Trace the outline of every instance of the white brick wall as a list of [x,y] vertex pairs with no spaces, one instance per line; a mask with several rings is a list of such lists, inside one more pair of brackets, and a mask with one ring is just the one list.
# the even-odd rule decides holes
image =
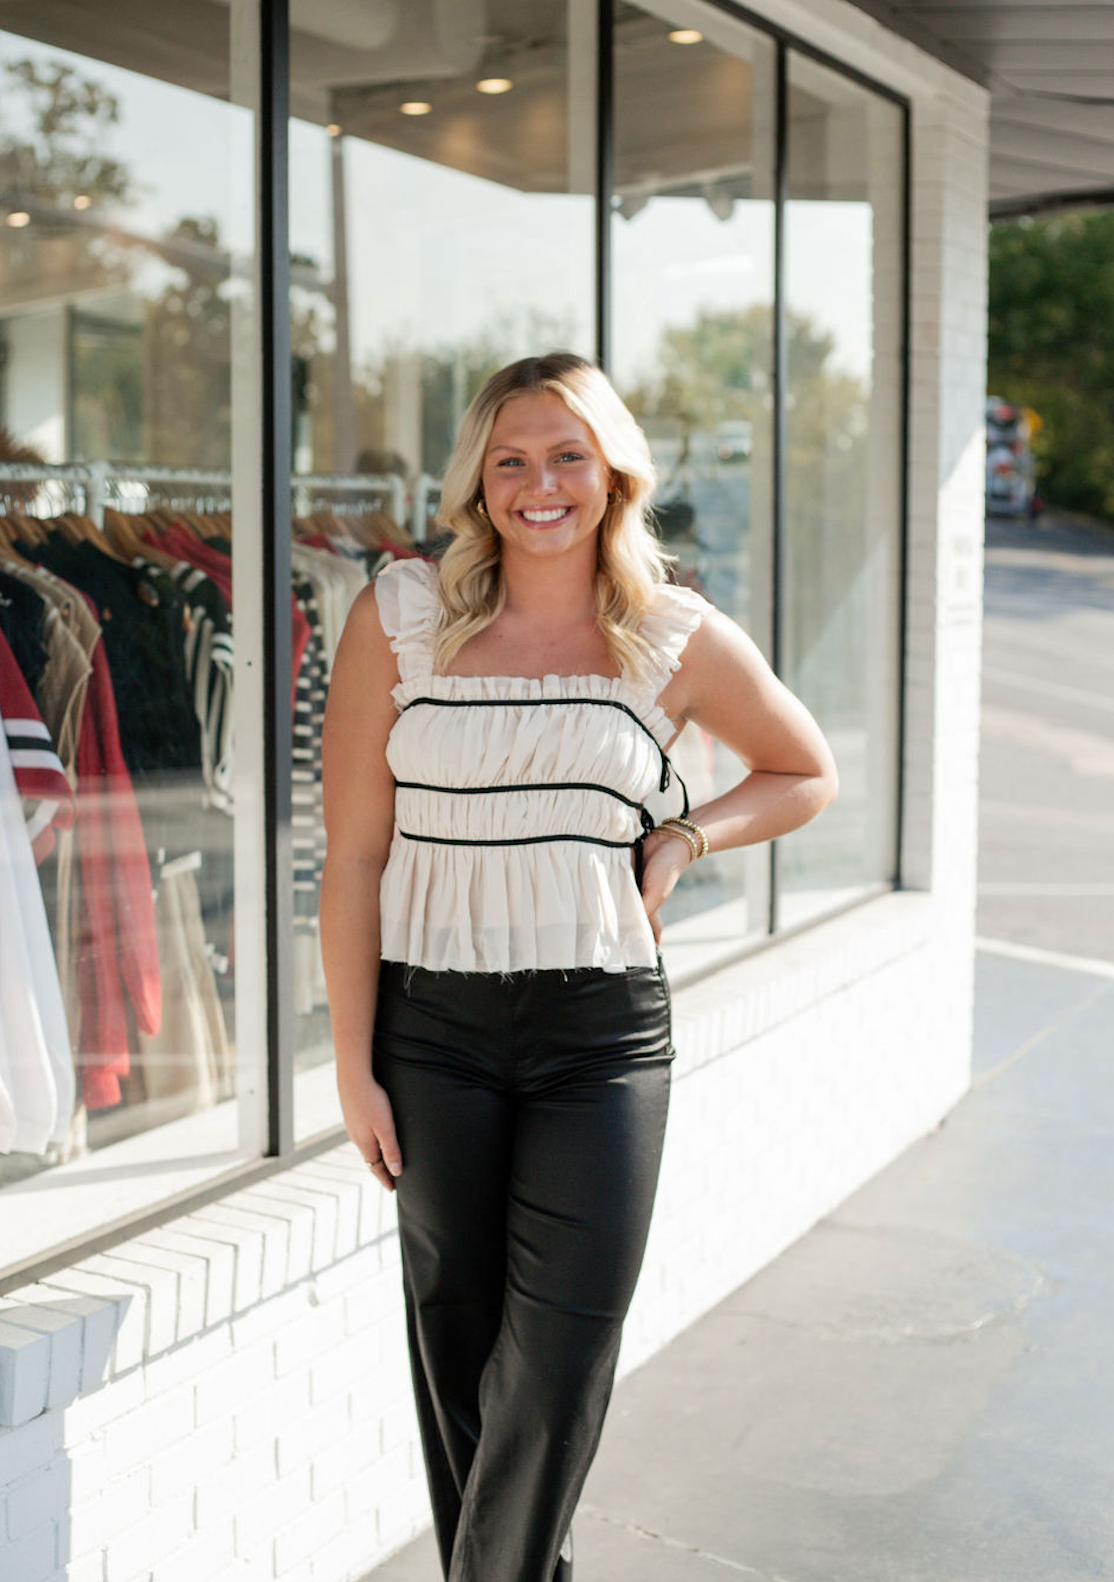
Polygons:
[[416,1531],[426,1516],[402,1328],[398,1265],[389,1204],[348,1147],[181,1218],[0,1301],[5,1428],[0,1431],[0,1537],[5,1582],[43,1582],[63,1572],[104,1582],[173,1582],[176,1578],[351,1578]]
[[975,89],[953,82],[914,96],[912,126],[914,164],[912,234],[910,516],[907,661],[908,667],[904,870],[907,882],[948,897],[967,928],[973,913],[981,627],[986,329],[987,103]]
[[[348,1145],[249,1188],[0,1300],[0,1341],[10,1425],[0,1431],[0,1528],[5,1582],[54,1582],[64,1574],[107,1582],[233,1581],[352,1582],[427,1522],[427,1506],[406,1355],[393,1206]],[[907,894],[882,898],[676,995],[677,1062],[666,1158],[646,1263],[627,1331],[621,1367],[633,1367],[758,1268],[944,1113],[967,1080],[963,975],[939,945],[938,908],[930,897]],[[951,1000],[938,991],[945,978],[960,988]]]
[[[676,995],[678,1058],[661,1188],[645,1266],[624,1340],[623,1368],[637,1364],[772,1257],[945,1113],[967,1085],[972,968],[982,500],[986,133],[984,96],[836,0],[769,0],[768,8],[866,70],[887,76],[913,99],[912,372],[904,838],[906,879],[924,893],[885,897],[698,983]],[[409,1386],[392,1205],[347,1146],[237,1192],[0,1300],[0,1554],[6,1582],[353,1582],[426,1523],[427,1506]]]

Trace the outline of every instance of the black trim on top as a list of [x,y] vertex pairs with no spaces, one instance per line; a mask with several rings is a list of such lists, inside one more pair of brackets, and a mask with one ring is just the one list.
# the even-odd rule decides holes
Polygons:
[[598,0],[597,33],[596,179],[595,276],[595,331],[597,364],[606,372],[610,370],[611,355],[610,332],[610,299],[612,272],[612,206],[614,139],[614,0]]
[[[636,882],[641,889],[643,866],[643,841],[655,827],[654,820],[644,805],[632,801],[611,788],[597,784],[551,782],[538,785],[502,785],[463,789],[465,793],[573,789],[596,791],[616,797],[639,813],[642,831],[633,841],[618,841],[576,833],[543,834],[525,837],[480,839],[423,835],[398,829],[400,838],[424,843],[460,847],[502,847],[541,844],[553,842],[577,842],[615,849],[630,849],[634,852]],[[407,701],[399,715],[416,706],[460,708],[588,706],[613,708],[628,716],[654,745],[661,759],[660,792],[664,792],[675,778],[681,789],[683,803],[681,817],[686,819],[690,810],[687,787],[651,730],[635,711],[619,700],[577,697],[559,697],[512,699],[450,699],[423,695]],[[454,792],[457,788],[396,781],[396,785],[405,788]]]
[[564,782],[514,783],[482,786],[455,786],[395,780],[395,789],[413,789],[451,795],[466,796],[484,794],[503,794],[517,792],[572,790],[595,792],[609,796],[637,812],[643,805],[608,786],[592,782]]
[[577,833],[555,833],[531,836],[482,839],[432,836],[410,832],[398,829],[400,838],[415,842],[458,847],[499,847],[520,846],[551,843],[584,843],[614,849],[633,849],[641,843],[641,836],[631,841],[619,841]]
[[532,706],[543,707],[578,705],[613,708],[627,715],[653,743],[661,759],[662,770],[658,790],[664,792],[675,777],[681,787],[684,803],[683,816],[687,816],[689,809],[687,787],[651,730],[634,710],[618,700],[580,697],[559,697],[512,699],[444,699],[424,695],[409,700],[400,711],[400,715],[419,705],[451,708]]
[[[627,849],[640,846],[643,838],[655,828],[653,819],[643,803],[638,802],[609,786],[592,782],[553,782],[500,784],[475,787],[462,787],[395,780],[396,789],[412,789],[451,795],[503,794],[517,792],[574,790],[592,792],[612,797],[639,814],[641,833],[629,842],[576,833],[555,833],[516,837],[482,838],[447,837],[414,833],[398,828],[400,837],[408,840],[440,845],[493,847],[514,846],[575,841],[617,849]],[[684,794],[684,818],[688,811],[687,791],[682,780],[676,776]]]
[[264,750],[265,764],[264,809],[266,838],[265,921],[267,960],[267,1062],[268,1088],[267,1154],[290,1154],[294,1145],[293,1096],[294,1019],[291,992],[293,977],[292,713],[290,703],[293,654],[291,623],[291,513],[292,409],[289,298],[290,289],[288,179],[289,76],[289,0],[265,0],[259,7],[260,43],[259,187],[260,315],[262,350],[262,445]]

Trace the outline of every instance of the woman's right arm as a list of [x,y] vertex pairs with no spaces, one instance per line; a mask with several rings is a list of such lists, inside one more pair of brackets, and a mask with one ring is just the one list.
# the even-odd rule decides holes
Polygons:
[[394,826],[394,782],[386,760],[386,739],[397,715],[390,693],[399,680],[397,662],[380,621],[373,587],[360,594],[349,615],[334,663],[323,730],[323,786],[327,849],[320,896],[320,930],[336,1059],[338,1091],[347,1132],[383,1186],[392,1190],[401,1162],[389,1100],[373,1075],[372,1046],[380,954],[379,891]]

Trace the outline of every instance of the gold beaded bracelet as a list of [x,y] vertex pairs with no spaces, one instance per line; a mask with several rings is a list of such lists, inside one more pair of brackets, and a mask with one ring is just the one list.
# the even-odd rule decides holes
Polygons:
[[690,820],[678,817],[665,819],[658,827],[668,831],[684,839],[689,846],[693,862],[705,856],[709,851],[709,839],[702,827]]
[[694,862],[698,859],[700,852],[698,844],[694,837],[685,830],[670,822],[664,822],[657,827],[666,834],[672,835],[683,840],[688,847],[690,854],[690,860]]

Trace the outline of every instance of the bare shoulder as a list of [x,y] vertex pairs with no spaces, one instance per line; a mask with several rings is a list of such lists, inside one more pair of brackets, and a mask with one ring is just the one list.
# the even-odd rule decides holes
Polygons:
[[764,669],[769,669],[756,643],[737,622],[713,605],[705,601],[701,619],[691,635],[682,657],[682,665],[694,661],[698,664],[705,663],[717,656],[724,657],[730,655]]
[[338,714],[391,706],[390,694],[400,680],[398,659],[384,625],[378,601],[376,584],[372,583],[357,596],[348,615],[336,655],[329,687],[327,714],[335,720]]
[[710,605],[683,649],[679,669],[662,695],[662,704],[674,721],[694,721],[735,752],[748,768],[808,774],[829,773],[833,764],[824,736],[804,704],[779,680],[756,644],[737,623]]
[[397,681],[397,663],[380,606],[380,595],[376,582],[371,582],[362,590],[353,603],[347,617],[337,655],[337,667],[352,660],[357,655],[394,669]]
[[398,714],[392,693],[399,680],[398,661],[379,615],[374,584],[360,592],[350,611],[336,655],[329,684],[322,738],[322,760],[325,821],[331,853],[385,852],[393,803],[393,783],[386,759],[386,744]]
[[709,603],[705,603],[700,620],[689,636],[680,656],[678,668],[662,695],[661,701],[670,717],[678,721],[698,718],[709,699],[734,699],[736,704],[745,706],[747,700],[780,685],[756,643],[736,622]]

